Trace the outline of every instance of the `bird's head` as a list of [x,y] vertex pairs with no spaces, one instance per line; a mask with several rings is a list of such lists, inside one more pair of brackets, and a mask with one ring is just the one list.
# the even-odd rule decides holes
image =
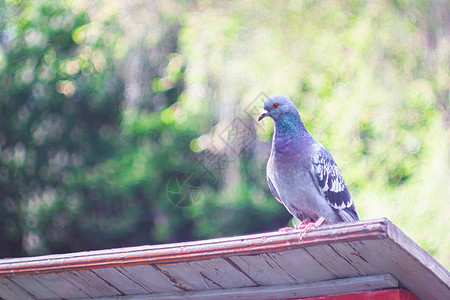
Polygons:
[[263,113],[259,116],[258,121],[262,120],[264,118],[269,116],[275,121],[280,120],[283,116],[290,115],[294,115],[294,116],[298,115],[298,111],[294,103],[287,97],[283,95],[275,95],[268,98],[264,103],[264,109]]

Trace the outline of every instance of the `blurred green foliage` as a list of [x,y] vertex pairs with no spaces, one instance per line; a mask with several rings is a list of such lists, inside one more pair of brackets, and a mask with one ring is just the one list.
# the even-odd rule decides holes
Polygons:
[[296,102],[308,130],[329,149],[337,161],[349,187],[361,219],[387,217],[448,267],[450,263],[449,204],[449,159],[450,5],[448,1],[297,1],[283,2],[261,1],[50,1],[3,1],[0,9],[0,257],[32,255],[189,240],[275,230],[289,222],[291,216],[270,195],[264,178],[273,127],[269,120],[257,125],[253,116],[261,109],[265,94],[285,93]]

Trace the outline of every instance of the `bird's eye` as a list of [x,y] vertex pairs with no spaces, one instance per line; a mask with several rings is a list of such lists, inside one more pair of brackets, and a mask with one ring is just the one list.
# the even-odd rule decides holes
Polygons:
[[273,106],[273,108],[277,108],[278,107],[278,103],[274,103]]

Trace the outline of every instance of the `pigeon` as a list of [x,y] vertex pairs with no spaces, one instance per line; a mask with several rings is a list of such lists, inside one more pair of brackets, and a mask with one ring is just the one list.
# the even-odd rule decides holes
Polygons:
[[[267,182],[272,195],[296,218],[302,223],[294,228],[296,229],[304,228],[303,233],[322,224],[333,224],[341,222],[350,222],[359,220],[355,207],[347,187],[335,161],[327,149],[313,138],[304,126],[296,106],[288,97],[281,95],[274,95],[265,100],[263,113],[259,116],[258,121],[270,116],[274,121],[274,131],[271,152],[267,165]],[[279,231],[293,230],[293,228],[285,227]]]

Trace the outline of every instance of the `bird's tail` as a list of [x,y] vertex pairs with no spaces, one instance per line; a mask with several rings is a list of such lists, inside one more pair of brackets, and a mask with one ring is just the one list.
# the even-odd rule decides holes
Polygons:
[[359,219],[354,205],[352,205],[352,206],[348,208],[340,209],[338,211],[339,216],[341,217],[344,222],[349,222],[358,221]]

